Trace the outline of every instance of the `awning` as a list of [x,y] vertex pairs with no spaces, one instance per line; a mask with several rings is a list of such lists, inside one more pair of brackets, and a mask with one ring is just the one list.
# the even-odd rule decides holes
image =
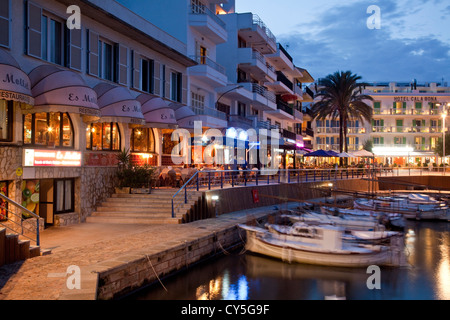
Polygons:
[[117,86],[107,83],[101,83],[94,87],[94,90],[98,97],[98,103],[100,110],[101,117],[103,122],[116,122],[129,123],[141,125],[146,124],[142,112],[141,103],[133,97],[129,90],[123,87]]
[[189,129],[194,129],[194,122],[199,120],[196,114],[188,106],[176,103],[172,103],[168,105],[175,111],[175,115],[177,123],[180,128]]
[[31,91],[35,101],[35,106],[32,111],[35,112],[67,112],[76,113],[88,116],[99,117],[100,113],[97,101],[97,95],[95,91],[87,85],[81,76],[74,72],[61,69],[52,65],[43,65],[36,68],[30,72],[29,77],[31,81]]
[[17,101],[29,105],[34,105],[34,100],[31,91],[31,82],[27,74],[22,70],[17,62],[7,51],[0,49],[0,99]]
[[142,107],[142,112],[147,126],[155,128],[168,128],[172,129],[178,127],[174,109],[171,108],[168,103],[161,98],[155,95],[149,94],[142,94],[137,97],[137,100],[141,103]]
[[374,155],[373,153],[363,149],[364,150],[355,151],[357,152],[353,152],[350,154],[354,157],[373,157]]

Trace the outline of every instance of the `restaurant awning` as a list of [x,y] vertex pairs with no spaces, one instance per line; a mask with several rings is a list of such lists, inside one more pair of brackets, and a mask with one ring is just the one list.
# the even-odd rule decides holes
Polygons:
[[174,109],[171,108],[168,103],[161,98],[155,95],[149,94],[142,94],[137,97],[137,100],[141,103],[142,107],[142,112],[147,126],[155,128],[168,128],[173,129],[178,127],[177,123]]
[[31,82],[28,75],[23,71],[22,71],[20,66],[14,58],[6,51],[0,48],[0,99],[16,101],[29,105],[34,105],[34,100],[31,91]]
[[101,114],[97,102],[97,94],[92,88],[88,86],[80,75],[72,71],[64,70],[52,65],[43,65],[36,68],[30,72],[29,77],[31,81],[31,91],[35,101],[35,106],[31,112],[70,112],[98,118]]
[[94,90],[98,97],[98,103],[100,110],[100,114],[103,122],[116,122],[129,123],[141,125],[146,124],[142,112],[141,103],[133,97],[130,91],[123,87],[117,86],[107,83],[101,83],[94,87]]
[[180,128],[189,129],[194,129],[194,123],[195,121],[199,121],[199,119],[195,113],[188,106],[176,103],[172,103],[168,105],[175,111],[175,115],[177,123]]

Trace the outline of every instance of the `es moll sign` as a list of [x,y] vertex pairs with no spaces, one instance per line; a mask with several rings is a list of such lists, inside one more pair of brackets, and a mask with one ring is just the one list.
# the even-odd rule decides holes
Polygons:
[[59,167],[80,167],[82,158],[81,152],[71,151],[44,150],[39,150],[27,149],[24,152],[24,166],[29,167],[41,167],[45,166],[48,167],[52,166]]

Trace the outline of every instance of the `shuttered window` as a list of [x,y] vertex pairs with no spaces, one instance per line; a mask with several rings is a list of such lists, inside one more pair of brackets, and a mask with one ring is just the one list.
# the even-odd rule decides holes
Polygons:
[[87,73],[94,76],[98,77],[99,75],[99,50],[100,52],[99,43],[99,35],[96,33],[88,29],[87,34]]
[[82,29],[74,29],[70,30],[66,28],[67,32],[67,38],[66,65],[70,68],[78,71],[82,71]]
[[0,46],[6,47],[10,47],[10,35],[11,33],[10,24],[11,0],[0,0]]
[[42,46],[42,8],[32,2],[28,1],[27,4],[27,54],[34,57],[38,58],[42,58],[43,53]]
[[115,47],[116,53],[115,52],[116,64],[115,81],[119,84],[124,85],[128,85],[128,48],[122,45],[116,43]]

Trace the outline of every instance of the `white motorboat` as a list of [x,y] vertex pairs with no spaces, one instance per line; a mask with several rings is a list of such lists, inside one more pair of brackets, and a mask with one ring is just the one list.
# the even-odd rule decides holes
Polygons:
[[345,243],[342,240],[343,229],[332,226],[320,226],[315,227],[317,234],[313,241],[303,241],[303,239],[289,240],[284,240],[265,229],[257,227],[243,225],[239,225],[240,228],[246,231],[246,243],[245,247],[248,251],[283,260],[284,261],[327,266],[344,267],[366,267],[372,265],[384,266],[385,265],[392,265],[392,259],[389,247],[377,245],[360,245]]

